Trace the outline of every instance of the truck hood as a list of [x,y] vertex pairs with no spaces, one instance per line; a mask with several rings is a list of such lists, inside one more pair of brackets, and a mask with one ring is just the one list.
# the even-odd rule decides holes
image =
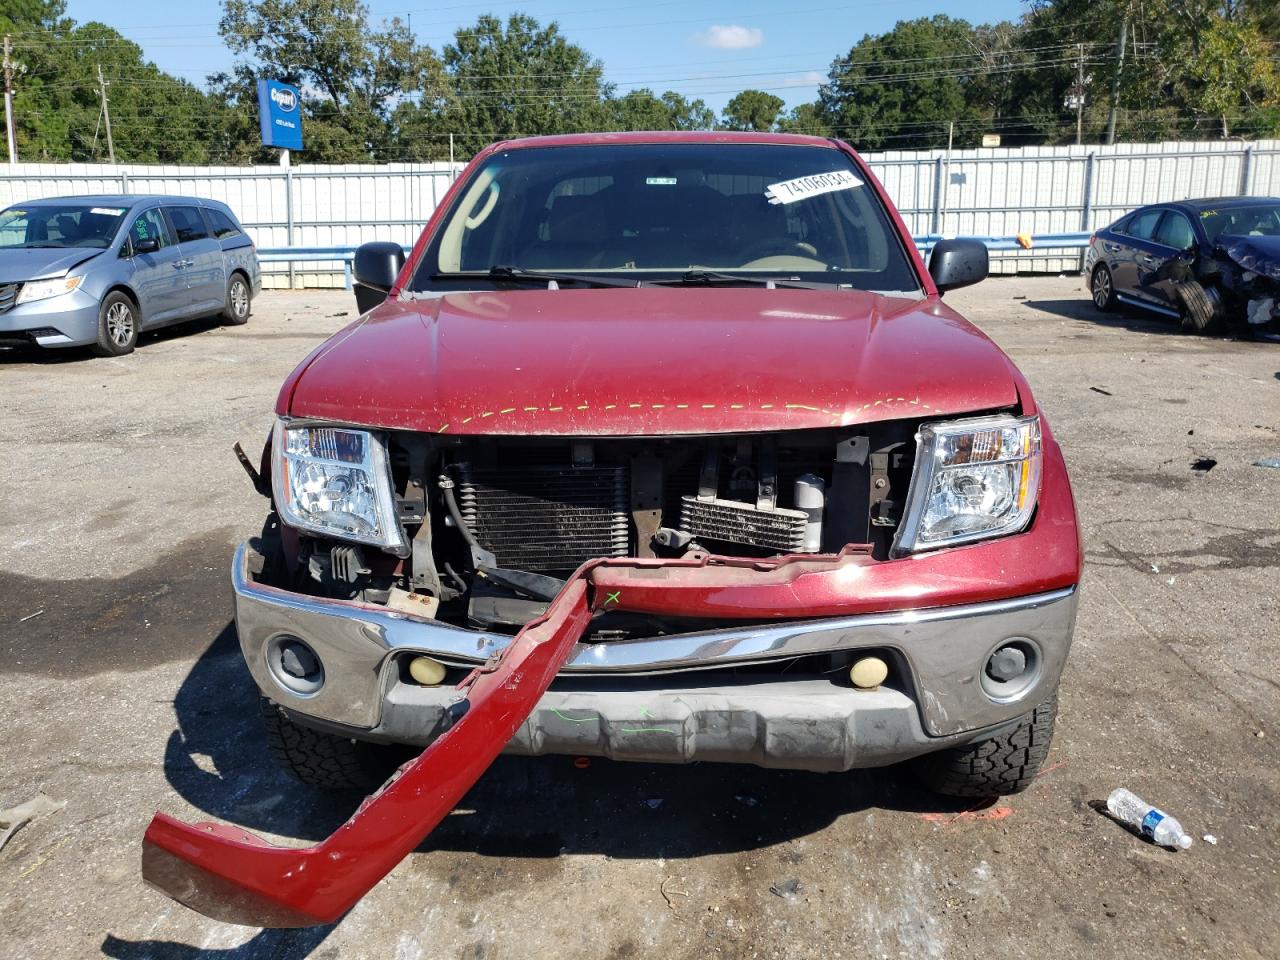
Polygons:
[[856,291],[743,288],[649,288],[464,292],[429,300],[389,300],[347,327],[315,352],[282,391],[278,413],[371,426],[448,434],[630,436],[802,429],[905,417],[925,417],[1010,407],[1018,401],[1016,374],[1010,361],[988,338],[938,300],[897,298]]
[[101,248],[74,247],[70,248],[19,248],[0,249],[0,283],[6,283],[62,276],[75,266],[104,252]]

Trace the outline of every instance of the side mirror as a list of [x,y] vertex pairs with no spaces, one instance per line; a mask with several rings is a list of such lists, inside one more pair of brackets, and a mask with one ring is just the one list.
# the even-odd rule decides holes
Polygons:
[[356,298],[359,311],[364,313],[383,302],[389,293],[405,261],[403,249],[399,244],[385,241],[374,241],[359,246],[355,251],[353,265]]
[[986,278],[989,271],[989,256],[987,248],[981,241],[970,239],[945,239],[937,242],[932,249],[928,269],[940,294],[950,290],[974,284]]
[[131,240],[132,247],[134,255],[146,253],[154,253],[160,249],[159,239],[152,237],[147,238]]

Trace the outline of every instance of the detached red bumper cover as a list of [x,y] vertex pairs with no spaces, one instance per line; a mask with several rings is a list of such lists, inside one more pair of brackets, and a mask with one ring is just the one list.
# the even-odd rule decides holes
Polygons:
[[299,927],[335,922],[430,833],[491,764],[542,696],[590,622],[592,610],[584,566],[566,586],[542,618],[526,626],[494,665],[479,669],[469,680],[466,711],[450,729],[362,804],[355,814],[325,841],[312,847],[290,848],[273,845],[238,827],[211,823],[187,824],[157,812],[144,835],[142,865],[144,881],[186,906],[217,920],[262,927]]

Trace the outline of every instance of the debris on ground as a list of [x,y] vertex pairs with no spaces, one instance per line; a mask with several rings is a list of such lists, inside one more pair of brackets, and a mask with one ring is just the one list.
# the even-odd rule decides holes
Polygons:
[[1272,469],[1280,469],[1280,457],[1276,457],[1272,458],[1265,458],[1255,461],[1253,465],[1260,467]]
[[1102,388],[1095,386],[1091,386],[1089,389],[1092,391],[1105,396],[1114,396],[1111,392]]
[[1217,465],[1218,461],[1215,459],[1207,457],[1200,457],[1191,462],[1191,470],[1201,472],[1207,472],[1211,470]]
[[37,818],[61,810],[66,804],[66,800],[56,801],[43,794],[37,794],[34,798],[21,804],[0,811],[0,829],[4,829],[0,836],[0,851],[9,841],[23,826]]
[[1193,838],[1184,831],[1179,822],[1124,788],[1118,788],[1109,795],[1106,804],[1106,810],[1115,820],[1129,827],[1141,836],[1160,846],[1175,849],[1188,849],[1192,844]]
[[1218,842],[1217,837],[1211,834],[1205,834],[1203,837],[1203,841],[1208,844],[1213,845],[1217,845]]
[[33,613],[19,619],[18,623],[23,623],[36,618],[45,613],[45,609],[41,609]]
[[800,884],[798,879],[792,878],[774,884],[770,886],[770,892],[779,897],[786,899],[792,899],[796,897],[800,890]]
[[666,902],[669,909],[674,913],[676,912],[674,903],[672,896],[682,896],[687,898],[691,895],[687,892],[674,889],[668,890],[666,886],[673,878],[667,876],[660,884],[660,894]]

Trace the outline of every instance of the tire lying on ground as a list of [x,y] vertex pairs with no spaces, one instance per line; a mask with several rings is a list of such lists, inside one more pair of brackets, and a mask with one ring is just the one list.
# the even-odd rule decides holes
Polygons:
[[913,761],[913,771],[925,786],[937,793],[958,797],[987,797],[1022,792],[1033,782],[1049,751],[1057,709],[1057,693],[1018,720],[1016,725],[993,737],[924,756]]
[[327,789],[372,791],[383,784],[401,763],[413,756],[410,749],[356,741],[315,730],[293,722],[281,708],[265,697],[260,697],[259,705],[269,748],[276,761],[293,777],[306,785]]
[[1222,300],[1216,290],[1205,287],[1196,280],[1189,279],[1176,285],[1175,289],[1181,305],[1181,322],[1184,330],[1201,334],[1217,333],[1221,326]]

